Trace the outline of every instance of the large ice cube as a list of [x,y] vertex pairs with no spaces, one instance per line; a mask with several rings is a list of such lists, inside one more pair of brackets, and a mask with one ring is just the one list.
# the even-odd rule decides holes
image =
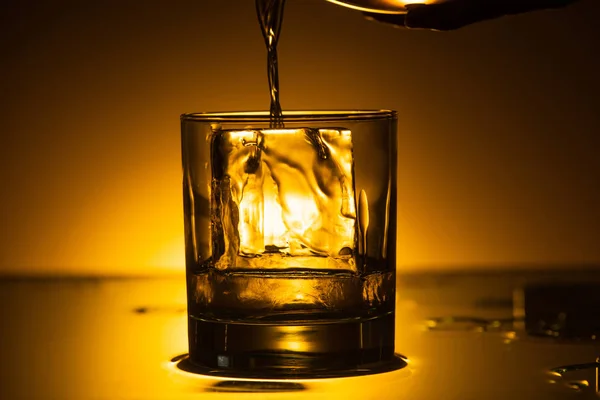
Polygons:
[[348,129],[294,129],[234,130],[214,132],[211,145],[213,180],[212,202],[213,214],[213,254],[218,257],[217,268],[240,267],[248,264],[248,260],[239,263],[238,256],[253,257],[272,254],[279,256],[272,259],[281,260],[281,255],[296,256],[320,256],[338,258],[351,258],[355,247],[356,219],[353,174],[352,135]]

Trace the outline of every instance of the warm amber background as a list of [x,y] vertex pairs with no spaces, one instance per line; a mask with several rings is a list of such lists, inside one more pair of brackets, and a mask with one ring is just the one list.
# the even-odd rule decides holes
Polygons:
[[[600,261],[600,160],[599,156],[600,114],[595,98],[600,88],[598,49],[600,1],[585,0],[567,9],[506,18],[448,33],[398,30],[364,20],[359,13],[318,0],[289,0],[280,48],[282,103],[284,108],[391,108],[400,111],[399,236],[400,268],[489,268],[497,264],[510,266],[590,264]],[[183,232],[180,181],[179,114],[194,111],[264,109],[268,106],[265,54],[252,0],[138,1],[4,1],[0,15],[0,43],[1,143],[0,272],[10,274],[148,274],[183,271]]]

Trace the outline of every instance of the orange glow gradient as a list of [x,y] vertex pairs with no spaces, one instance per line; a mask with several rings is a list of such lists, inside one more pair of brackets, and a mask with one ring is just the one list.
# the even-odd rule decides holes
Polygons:
[[[597,47],[599,2],[585,0],[565,10],[534,13],[476,25],[450,33],[399,30],[365,20],[360,13],[320,0],[288,1],[279,52],[282,105],[284,109],[394,109],[399,111],[399,269],[450,269],[591,264],[600,262],[600,159],[597,155],[600,120],[595,98],[600,89]],[[65,2],[13,2],[0,16],[1,41],[0,88],[2,92],[0,162],[0,274],[143,275],[183,273],[184,264],[179,125],[179,115],[186,112],[267,109],[266,55],[252,0],[149,2]]]

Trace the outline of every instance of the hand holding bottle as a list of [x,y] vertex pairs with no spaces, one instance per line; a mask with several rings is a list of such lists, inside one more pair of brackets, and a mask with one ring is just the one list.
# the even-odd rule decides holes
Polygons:
[[450,0],[439,3],[431,4],[412,4],[406,5],[407,13],[400,15],[365,13],[367,18],[401,27],[442,31],[454,30],[471,24],[504,16],[524,13],[538,10],[559,8],[564,7],[579,0]]

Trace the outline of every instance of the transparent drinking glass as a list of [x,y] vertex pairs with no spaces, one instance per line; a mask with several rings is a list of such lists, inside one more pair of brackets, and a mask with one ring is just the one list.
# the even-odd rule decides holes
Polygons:
[[187,290],[188,296],[189,360],[194,366],[223,374],[266,377],[287,376],[325,376],[381,370],[394,363],[394,319],[395,303],[397,120],[395,111],[377,110],[373,111],[292,111],[283,113],[283,128],[271,128],[268,112],[185,113],[181,118]]

